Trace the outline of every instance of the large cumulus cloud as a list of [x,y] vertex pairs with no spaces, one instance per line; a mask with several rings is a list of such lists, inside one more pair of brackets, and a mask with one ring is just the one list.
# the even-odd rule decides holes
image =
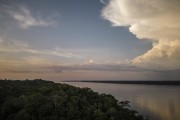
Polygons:
[[175,70],[180,69],[180,55],[178,54],[180,51],[180,6],[180,1],[178,0],[149,0],[109,0],[109,2],[102,11],[102,16],[113,24],[113,26],[125,26],[129,27],[129,31],[133,33],[133,34],[137,36],[137,38],[141,39],[145,38],[152,41],[153,46],[151,50],[148,51],[143,55],[136,57],[132,62],[136,65],[144,67],[148,67],[152,69],[163,70]]

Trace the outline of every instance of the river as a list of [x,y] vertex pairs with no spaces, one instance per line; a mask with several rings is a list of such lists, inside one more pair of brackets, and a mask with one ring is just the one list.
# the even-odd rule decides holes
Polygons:
[[78,82],[66,82],[66,84],[75,85],[73,86],[82,87],[88,87],[97,92],[102,93],[110,94],[120,101],[124,101],[125,100],[130,101],[130,105],[133,107],[131,108],[136,110],[146,118],[150,120],[180,120],[180,86],[157,85],[146,85],[128,84],[124,84],[98,83]]

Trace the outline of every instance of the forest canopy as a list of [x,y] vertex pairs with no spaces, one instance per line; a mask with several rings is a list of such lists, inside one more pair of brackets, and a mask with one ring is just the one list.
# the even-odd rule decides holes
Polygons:
[[3,120],[144,120],[142,116],[138,114],[138,112],[130,108],[128,101],[122,101],[120,102],[111,95],[107,94],[100,94],[94,91],[89,88],[80,88],[72,86],[67,84],[55,83],[51,81],[47,81],[39,79],[34,80],[26,80],[22,81],[18,80],[0,80],[0,119]]

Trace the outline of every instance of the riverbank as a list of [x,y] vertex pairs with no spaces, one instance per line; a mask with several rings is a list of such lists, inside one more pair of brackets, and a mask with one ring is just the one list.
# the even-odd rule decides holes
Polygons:
[[55,83],[51,81],[37,80],[26,80],[22,81],[16,80],[17,81],[9,80],[0,80],[0,100],[1,120],[6,120],[10,119],[13,120],[22,119],[27,120],[31,119],[38,120],[59,120],[57,119],[66,120],[85,120],[83,119],[90,120],[111,120],[109,119],[119,120],[123,119],[130,120],[144,120],[142,116],[137,113],[139,112],[132,110],[130,106],[128,101],[119,101],[115,99],[112,95],[108,94],[102,94],[95,92],[89,88],[81,88],[65,84]]

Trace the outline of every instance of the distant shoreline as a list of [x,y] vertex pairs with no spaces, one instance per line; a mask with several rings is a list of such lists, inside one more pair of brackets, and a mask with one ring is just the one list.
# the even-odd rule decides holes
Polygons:
[[154,85],[178,85],[179,86],[180,85],[180,81],[138,81],[140,80],[136,81],[137,80],[133,81],[128,80],[126,81],[109,81],[111,80],[107,81],[103,80],[104,81],[96,80],[82,80],[80,81],[74,80],[70,81],[62,81],[65,82],[83,82],[98,83],[106,83],[121,84],[139,84]]

